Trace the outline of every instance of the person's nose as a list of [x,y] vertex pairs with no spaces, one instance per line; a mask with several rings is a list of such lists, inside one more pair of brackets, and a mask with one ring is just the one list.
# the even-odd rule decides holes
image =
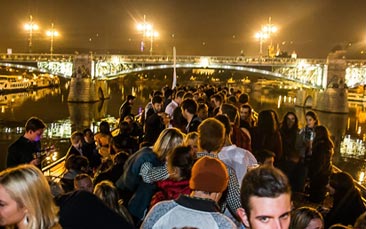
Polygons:
[[279,219],[275,219],[271,228],[272,229],[285,229],[282,224],[281,220]]

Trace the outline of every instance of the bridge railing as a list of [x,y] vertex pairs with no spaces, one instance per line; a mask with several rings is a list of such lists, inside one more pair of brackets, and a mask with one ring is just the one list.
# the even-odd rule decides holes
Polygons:
[[27,54],[19,53],[10,54],[4,53],[0,53],[0,61],[19,62],[35,62],[42,61],[67,62],[71,62],[73,59],[74,55],[72,54],[35,54],[31,53]]
[[[198,56],[178,55],[176,60],[182,63],[198,63],[203,60],[208,60],[210,64],[215,64],[256,65],[298,65],[299,63],[316,64],[325,64],[326,61],[323,59],[279,58],[258,57],[242,56]],[[141,63],[156,63],[167,64],[173,62],[173,55],[124,55],[102,54],[93,54],[89,56],[95,61],[100,62],[110,62]],[[75,54],[62,54],[30,53],[13,53],[15,54],[0,53],[0,61],[22,62],[49,61],[72,62],[74,58]],[[360,64],[360,60],[349,60],[346,62],[353,64]]]
[[[325,59],[305,59],[283,58],[273,58],[241,56],[190,56],[178,55],[177,58],[177,62],[182,63],[198,63],[202,61],[206,61],[210,64],[220,64],[243,65],[297,65],[301,62],[309,64],[325,64]],[[145,64],[151,64],[155,63],[164,64],[168,64],[173,62],[173,56],[167,55],[155,55],[151,56],[147,55],[94,55],[93,60],[100,62],[128,63]]]
[[[198,56],[178,55],[176,61],[178,65],[186,65],[190,67],[204,67],[233,69],[236,67],[266,66],[273,67],[272,71],[280,73],[282,67],[282,74],[287,75],[291,78],[295,75],[302,78],[302,72],[309,71],[314,68],[323,68],[326,64],[326,59],[278,58],[255,57],[245,56]],[[121,71],[126,70],[141,69],[150,70],[147,67],[162,65],[173,66],[173,55],[124,55],[102,54],[85,54],[97,64],[101,64],[103,72],[102,76],[116,75]],[[9,54],[5,53],[0,53],[0,62],[12,64],[20,64],[24,61],[26,67],[30,63],[37,63],[39,69],[55,74],[62,75],[68,77],[72,75],[73,62],[76,54],[60,54],[18,53]],[[347,66],[347,85],[352,86],[366,83],[366,60],[346,60]],[[317,82],[312,75],[309,79],[312,81]],[[289,68],[286,73],[285,68]]]

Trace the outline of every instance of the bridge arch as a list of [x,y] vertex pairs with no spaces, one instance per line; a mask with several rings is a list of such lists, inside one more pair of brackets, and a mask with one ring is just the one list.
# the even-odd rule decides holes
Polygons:
[[[304,83],[283,74],[266,70],[256,68],[252,67],[248,67],[232,65],[212,65],[204,66],[197,64],[178,64],[177,63],[176,68],[181,68],[200,69],[204,68],[205,69],[213,69],[232,70],[246,72],[251,73],[255,73],[259,74],[275,79],[282,79],[295,82],[298,83],[304,84]],[[166,69],[174,68],[174,66],[172,65],[168,65],[164,64],[166,65],[154,65],[134,68],[132,69],[123,70],[119,72],[105,76],[106,79],[111,80],[118,78],[122,75],[124,75],[132,73],[136,73],[146,71],[148,71]],[[314,85],[310,86],[314,87]]]
[[100,100],[104,100],[105,98],[105,96],[102,88],[100,87],[98,87],[98,96]]
[[307,107],[312,107],[313,103],[313,96],[311,95],[307,95],[307,96],[304,102],[303,106],[309,108]]
[[[257,73],[270,76],[277,77],[275,78],[282,77],[287,78],[286,76],[279,73],[272,72],[270,71],[247,67],[226,65],[224,66],[220,65],[216,65],[204,66],[193,64],[178,64],[177,63],[176,68],[185,68],[200,69],[204,68],[205,69],[215,69],[230,70],[243,71]],[[121,75],[132,73],[155,70],[166,69],[174,68],[174,66],[172,65],[155,65],[151,66],[139,67],[132,69],[125,70],[112,74],[104,76],[108,79],[115,79],[119,77]]]

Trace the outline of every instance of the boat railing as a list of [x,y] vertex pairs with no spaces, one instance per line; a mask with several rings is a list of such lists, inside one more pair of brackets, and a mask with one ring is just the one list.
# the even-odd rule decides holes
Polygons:
[[67,156],[64,156],[57,160],[42,168],[42,171],[45,176],[51,177],[55,177],[57,178],[61,176],[65,171],[64,164],[66,157]]
[[348,92],[348,99],[351,100],[366,100],[366,98],[364,94],[358,93]]
[[[360,183],[355,179],[353,178],[355,184],[358,189],[360,190],[362,199],[365,205],[366,205],[366,187]],[[333,165],[333,167],[334,171],[338,172],[342,172],[343,171],[339,168]]]

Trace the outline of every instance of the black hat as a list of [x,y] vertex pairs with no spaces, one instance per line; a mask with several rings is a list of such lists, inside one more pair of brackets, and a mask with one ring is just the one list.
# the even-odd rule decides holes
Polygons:
[[136,98],[136,97],[132,95],[128,95],[127,98],[127,100],[132,100]]

